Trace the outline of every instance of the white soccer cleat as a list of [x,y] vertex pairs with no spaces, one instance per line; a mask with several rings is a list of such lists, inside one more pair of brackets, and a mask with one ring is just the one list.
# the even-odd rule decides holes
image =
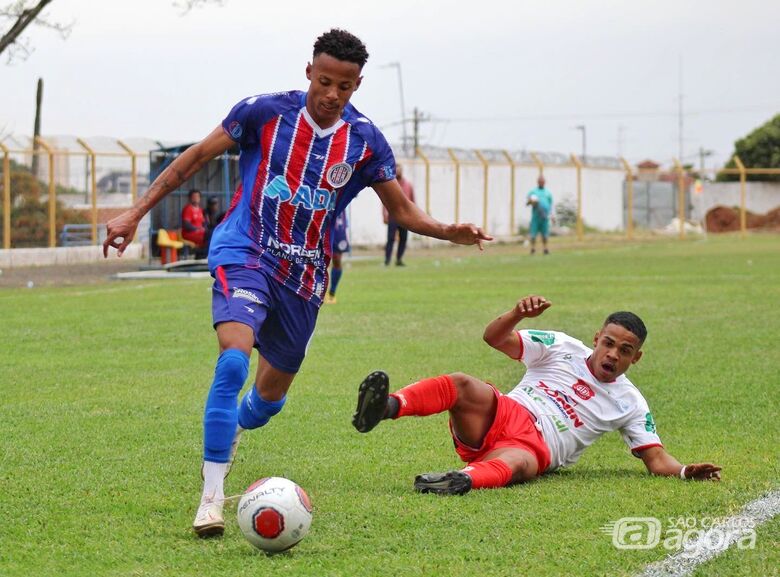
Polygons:
[[224,533],[225,523],[223,513],[223,500],[216,501],[207,499],[202,501],[198,509],[193,525],[193,529],[198,536],[202,538],[216,536],[220,536]]

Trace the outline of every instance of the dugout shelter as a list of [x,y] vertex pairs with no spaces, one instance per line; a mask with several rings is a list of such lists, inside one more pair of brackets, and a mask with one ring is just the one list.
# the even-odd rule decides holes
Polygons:
[[[159,248],[156,241],[158,233],[161,229],[177,232],[181,230],[181,214],[183,207],[187,204],[189,190],[196,189],[201,192],[201,206],[205,209],[209,198],[216,198],[218,202],[218,212],[222,213],[229,207],[231,198],[240,181],[239,166],[239,146],[235,145],[225,153],[213,159],[179,187],[160,201],[150,212],[149,233],[149,248],[152,256],[159,256]],[[152,181],[180,155],[195,143],[188,143],[174,146],[160,147],[150,151],[150,181]]]

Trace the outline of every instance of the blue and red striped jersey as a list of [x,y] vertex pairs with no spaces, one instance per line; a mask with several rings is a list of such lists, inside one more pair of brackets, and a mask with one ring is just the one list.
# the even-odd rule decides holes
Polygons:
[[270,270],[275,279],[307,300],[320,304],[328,283],[327,270],[331,255],[331,229],[333,217],[341,212],[364,187],[395,178],[395,160],[391,149],[379,129],[350,104],[346,106],[340,120],[327,130],[318,127],[305,108],[306,92],[291,91],[250,97],[236,104],[222,123],[223,128],[240,147],[239,161],[241,180],[224,219],[214,231],[209,250],[209,266],[212,271],[219,265],[236,264]]

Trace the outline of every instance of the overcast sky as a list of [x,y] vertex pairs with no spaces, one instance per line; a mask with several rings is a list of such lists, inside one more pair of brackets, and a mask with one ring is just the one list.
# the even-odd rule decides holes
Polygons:
[[178,142],[198,141],[217,125],[235,102],[251,94],[306,88],[305,70],[315,36],[335,25],[361,36],[370,53],[363,84],[351,102],[383,129],[390,142],[400,141],[401,107],[397,69],[383,65],[400,62],[407,117],[416,106],[431,119],[420,127],[423,144],[473,148],[502,148],[577,153],[582,152],[582,133],[574,126],[585,125],[588,154],[623,155],[633,162],[651,158],[666,164],[679,153],[678,105],[682,75],[685,161],[699,163],[699,148],[715,151],[706,164],[726,161],[736,140],[780,112],[780,3],[776,0],[709,1],[581,0],[511,1],[401,0],[391,3],[363,0],[289,1],[231,0],[184,14],[171,0],[54,0],[46,12],[51,20],[76,23],[68,40],[40,26],[29,28],[26,35],[35,50],[27,60],[0,64],[0,134],[32,134],[36,80],[45,79],[42,134],[149,138]]

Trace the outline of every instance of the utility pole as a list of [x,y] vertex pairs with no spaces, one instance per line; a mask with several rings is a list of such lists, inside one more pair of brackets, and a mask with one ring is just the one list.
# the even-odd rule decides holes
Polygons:
[[32,173],[34,177],[40,179],[41,177],[38,172],[39,170],[39,156],[37,153],[40,147],[38,143],[38,137],[40,136],[41,120],[41,114],[43,90],[43,82],[42,78],[39,78],[37,83],[36,102],[36,108],[34,124],[33,138]]
[[679,57],[679,76],[678,80],[679,84],[678,93],[678,157],[682,163],[684,156],[684,125],[683,102],[683,65],[682,54]]
[[421,122],[429,121],[429,116],[419,111],[419,110],[416,106],[413,111],[413,132],[414,156],[417,157],[417,150],[419,146],[419,127]]
[[574,128],[582,132],[582,160],[581,158],[583,164],[587,164],[586,151],[586,125],[579,125]]
[[406,127],[405,105],[401,66],[400,62],[391,62],[380,67],[382,68],[396,68],[397,70],[398,83],[400,96],[401,115],[402,137],[402,146],[405,156],[407,152],[408,142]]
[[715,152],[711,150],[706,150],[702,147],[699,148],[700,168],[700,174],[703,179],[704,171],[704,161],[705,157],[711,156]]

